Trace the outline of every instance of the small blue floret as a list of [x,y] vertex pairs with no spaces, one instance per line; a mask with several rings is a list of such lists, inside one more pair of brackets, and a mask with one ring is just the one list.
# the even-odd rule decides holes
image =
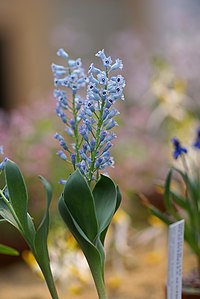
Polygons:
[[180,142],[178,138],[174,137],[173,139],[172,137],[172,141],[174,148],[174,150],[173,155],[174,159],[179,159],[177,158],[183,154],[185,154],[189,151],[184,147],[182,147]]

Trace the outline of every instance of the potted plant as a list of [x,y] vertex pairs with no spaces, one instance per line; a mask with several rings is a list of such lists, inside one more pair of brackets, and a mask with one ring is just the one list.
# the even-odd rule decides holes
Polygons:
[[[187,276],[183,278],[182,299],[200,298],[200,170],[198,162],[198,158],[196,155],[197,161],[194,161],[195,154],[199,155],[200,145],[200,128],[199,128],[194,142],[190,151],[182,145],[179,139],[175,137],[171,140],[174,148],[173,154],[173,158],[179,162],[180,162],[179,166],[172,166],[169,171],[163,188],[163,199],[165,207],[165,212],[162,211],[148,202],[146,203],[153,214],[159,218],[168,225],[185,218],[185,229],[184,238],[187,243],[196,257],[197,264],[195,269]],[[192,154],[194,155],[189,155],[191,151],[197,151]]]
[[[62,149],[57,152],[58,156],[66,163],[65,167],[72,169],[69,177],[59,182],[65,186],[58,202],[58,209],[62,218],[77,241],[85,256],[92,274],[97,291],[99,299],[107,299],[104,277],[105,256],[104,243],[107,231],[113,217],[121,202],[121,195],[118,187],[104,172],[108,166],[113,166],[114,161],[110,154],[111,142],[117,135],[111,130],[118,124],[113,118],[120,113],[114,106],[117,101],[124,98],[123,91],[125,84],[124,78],[120,74],[115,75],[116,70],[122,69],[122,63],[119,58],[113,63],[111,57],[107,57],[102,49],[95,55],[101,59],[103,66],[103,70],[96,68],[92,63],[89,69],[88,76],[85,75],[80,58],[72,61],[64,50],[60,49],[57,54],[65,61],[65,65],[51,65],[55,78],[55,89],[54,94],[57,102],[56,113],[65,126],[65,131],[72,139],[72,143],[68,144],[60,133],[54,134]],[[47,242],[49,227],[49,209],[52,197],[52,187],[45,178],[40,175],[40,180],[46,191],[46,208],[43,219],[37,228],[34,223],[33,219],[28,212],[28,195],[24,178],[17,164],[5,157],[0,164],[0,173],[4,174],[5,181],[4,186],[0,190],[0,215],[4,221],[11,223],[21,234],[26,241],[36,260],[46,281],[52,299],[59,299],[51,269]],[[80,89],[87,87],[85,100],[80,95]],[[0,250],[8,250],[0,247]]]

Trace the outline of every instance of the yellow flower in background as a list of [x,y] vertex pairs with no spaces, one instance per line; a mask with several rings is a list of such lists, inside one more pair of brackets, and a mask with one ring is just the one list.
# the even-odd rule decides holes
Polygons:
[[130,218],[129,217],[127,213],[122,209],[120,208],[115,214],[113,218],[113,222],[119,223],[123,223],[124,221],[128,221],[126,220]]
[[179,92],[184,94],[186,91],[186,89],[187,85],[185,81],[179,78],[175,80],[174,85],[174,89],[178,91]]
[[68,249],[74,251],[72,250],[77,250],[78,248],[78,244],[74,237],[73,237],[71,233],[67,235],[66,244]]
[[119,288],[122,284],[123,280],[122,282],[122,277],[118,275],[112,275],[109,279],[108,277],[107,285],[110,290],[114,290]]
[[145,260],[147,264],[152,264],[150,265],[158,264],[163,258],[163,254],[160,252],[162,251],[154,250],[149,252],[145,255]]
[[44,279],[43,275],[35,259],[35,258],[30,250],[24,250],[22,253],[22,257],[23,259],[31,268],[41,279]]
[[82,294],[84,290],[82,285],[77,283],[72,284],[68,289],[68,292],[71,294],[76,296],[81,294],[81,292]]
[[186,92],[187,90],[187,86],[186,81],[181,78],[177,77],[166,61],[162,61],[158,58],[154,62],[155,71],[155,75],[151,82],[150,89],[151,94],[153,97],[152,101],[153,109],[149,122],[150,127],[158,126],[163,123],[166,118],[170,118],[178,123],[183,122],[187,119],[189,115],[188,108],[189,98]]
[[165,224],[157,217],[153,215],[150,215],[148,219],[148,222],[151,226],[161,228],[161,227],[165,227]]

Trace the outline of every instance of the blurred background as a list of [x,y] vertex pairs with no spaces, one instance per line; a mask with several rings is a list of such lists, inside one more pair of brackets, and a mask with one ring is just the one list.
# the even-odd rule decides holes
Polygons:
[[[129,254],[129,249],[134,247],[133,237],[147,229],[154,227],[148,213],[139,200],[138,194],[142,193],[155,203],[162,206],[162,196],[155,187],[157,182],[164,179],[171,160],[171,138],[178,135],[187,145],[192,143],[199,123],[200,111],[199,91],[200,87],[200,18],[200,2],[196,0],[153,0],[149,1],[133,0],[100,0],[72,0],[42,0],[17,0],[2,1],[0,3],[0,144],[4,145],[6,155],[20,164],[27,182],[30,194],[30,208],[37,221],[41,216],[44,205],[37,175],[42,174],[48,178],[54,187],[54,200],[52,212],[55,220],[52,225],[52,243],[57,244],[53,237],[56,230],[63,226],[56,217],[56,204],[57,198],[62,189],[57,183],[61,177],[65,177],[66,170],[56,154],[58,146],[53,137],[55,132],[64,130],[54,114],[55,104],[53,97],[53,77],[51,71],[51,62],[57,63],[56,51],[62,47],[74,58],[81,57],[86,71],[95,57],[95,53],[103,47],[108,56],[122,59],[124,64],[123,75],[126,79],[125,102],[119,104],[120,116],[117,131],[118,138],[112,153],[115,159],[115,168],[108,172],[121,187],[123,195],[123,211],[115,221],[114,231],[123,236],[122,240],[115,236],[113,242],[120,242],[127,245],[119,250],[122,257]],[[24,250],[25,245],[15,231],[8,226],[2,224],[0,231],[1,242]],[[150,230],[145,242],[160,234],[160,225],[157,229]],[[8,286],[1,273],[0,280],[1,289],[7,290]],[[110,279],[113,289],[121,282]],[[124,224],[124,231],[117,230],[119,222]],[[4,255],[0,265],[9,263]],[[116,250],[111,250],[111,260],[115,258]],[[159,261],[158,253],[151,260]],[[139,266],[133,258],[133,268]],[[158,298],[154,289],[153,298]],[[29,297],[21,295],[20,299]]]

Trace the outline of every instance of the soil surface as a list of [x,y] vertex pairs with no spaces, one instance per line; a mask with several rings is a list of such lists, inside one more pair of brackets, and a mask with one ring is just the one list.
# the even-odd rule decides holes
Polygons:
[[[157,242],[157,245],[153,244],[138,244],[133,248],[128,253],[125,257],[119,259],[117,265],[112,267],[108,266],[106,270],[106,279],[109,299],[165,299],[165,285],[167,273],[167,242],[160,238],[161,243]],[[50,299],[50,296],[44,282],[34,273],[31,270],[25,263],[22,262],[5,268],[0,268],[0,299]],[[96,299],[97,297],[93,284],[78,290],[70,291],[66,288],[67,282],[65,286],[61,285],[57,286],[59,293],[61,299]],[[187,247],[184,251],[183,268],[183,272],[186,273],[195,266],[195,259]]]

